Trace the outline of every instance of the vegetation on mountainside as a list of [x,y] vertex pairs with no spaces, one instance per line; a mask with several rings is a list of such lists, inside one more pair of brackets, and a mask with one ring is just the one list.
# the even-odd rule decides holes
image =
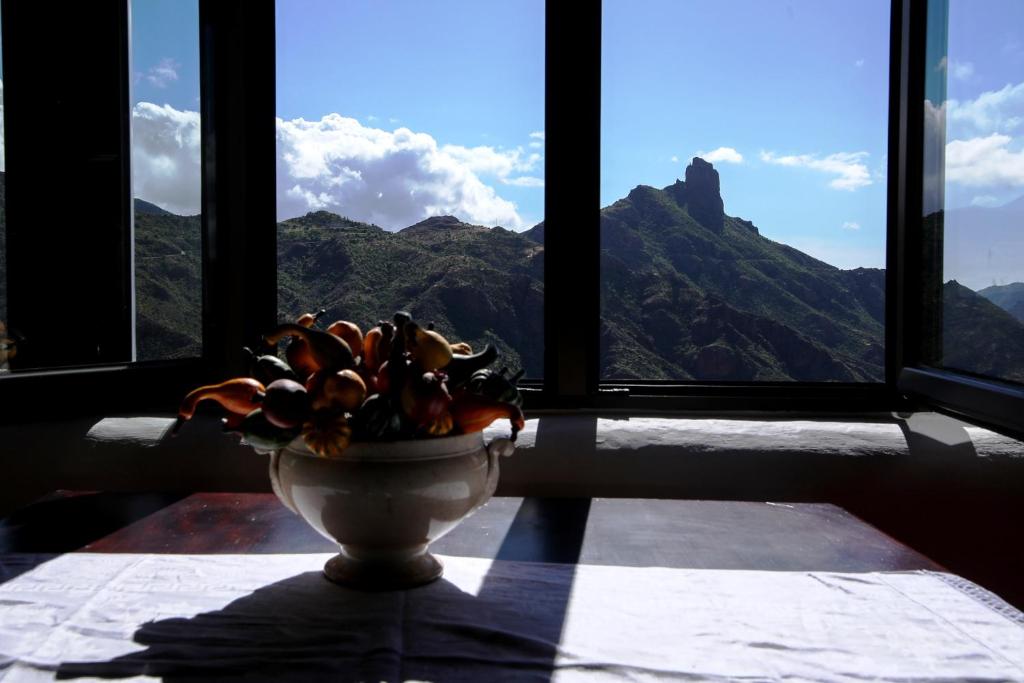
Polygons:
[[[602,323],[601,328],[602,378],[756,381],[882,381],[884,356],[885,277],[882,269],[841,270],[760,235],[753,223],[723,214],[721,200],[704,196],[718,191],[717,172],[707,165],[687,169],[687,180],[662,189],[640,186],[601,212]],[[396,233],[320,210],[278,224],[279,319],[290,320],[305,312],[326,308],[325,320],[348,319],[369,330],[380,310],[408,310],[449,339],[468,342],[476,349],[490,343],[499,349],[504,363],[535,378],[543,375],[544,223],[524,233],[467,224],[449,216],[432,217]],[[135,221],[139,359],[192,357],[201,354],[201,223],[198,216],[177,216],[137,199]],[[1024,308],[1024,283],[987,288],[978,294],[952,281],[944,286],[944,364],[971,372],[1024,381],[1024,327],[1018,309]],[[0,240],[0,308],[5,304],[4,243]],[[0,209],[5,187],[0,173]]]

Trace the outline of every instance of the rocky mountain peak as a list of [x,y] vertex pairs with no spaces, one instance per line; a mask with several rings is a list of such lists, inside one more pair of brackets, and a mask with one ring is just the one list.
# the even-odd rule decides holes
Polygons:
[[723,228],[724,216],[724,203],[721,197],[719,174],[710,163],[699,157],[694,157],[690,165],[685,170],[685,185],[686,203],[690,214],[693,218],[706,227],[716,232],[721,232]]
[[719,174],[710,163],[699,157],[694,157],[685,172],[685,181],[677,180],[671,185],[663,189],[679,206],[687,209],[691,217],[705,227],[717,233],[721,233],[724,225],[724,203],[721,197]]

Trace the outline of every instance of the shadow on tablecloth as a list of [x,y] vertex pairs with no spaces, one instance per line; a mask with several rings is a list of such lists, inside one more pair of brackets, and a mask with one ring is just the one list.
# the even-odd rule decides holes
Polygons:
[[443,579],[425,587],[405,592],[363,593],[333,585],[318,572],[307,572],[264,587],[216,611],[144,624],[133,639],[146,649],[105,662],[62,663],[56,677],[64,679],[80,677],[122,678],[141,675],[161,676],[164,681],[232,680],[236,678],[251,681],[399,681],[408,679],[441,681],[550,680],[575,567],[568,565],[545,565],[545,571],[519,579],[513,576],[488,577],[489,590],[475,597]]
[[[217,610],[186,618],[172,618],[145,623],[134,635],[134,641],[146,649],[104,662],[64,662],[57,670],[59,680],[81,677],[122,678],[141,675],[160,676],[167,682],[224,680],[269,681],[295,680],[308,681],[548,681],[552,677],[590,506],[589,499],[566,501],[527,501],[521,507],[498,554],[499,559],[531,560],[534,554],[550,557],[550,548],[523,543],[526,527],[535,527],[537,515],[554,515],[566,522],[551,541],[560,543],[559,564],[532,562],[494,562],[473,595],[445,578],[424,587],[402,592],[365,593],[330,584],[320,572],[307,572],[263,587]],[[463,587],[473,582],[461,576]]]

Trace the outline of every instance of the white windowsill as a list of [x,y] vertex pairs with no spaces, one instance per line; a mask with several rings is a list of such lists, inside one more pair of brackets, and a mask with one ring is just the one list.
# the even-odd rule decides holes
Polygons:
[[[883,414],[852,419],[704,418],[635,417],[622,419],[574,415],[549,415],[529,420],[513,457],[502,461],[501,495],[544,495],[776,499],[825,499],[830,488],[854,476],[876,476],[900,468],[941,465],[955,471],[997,462],[1024,465],[1024,443],[932,413],[918,413],[903,419]],[[186,425],[177,437],[169,437],[170,417],[114,417],[101,420],[76,420],[57,424],[0,427],[0,465],[7,476],[0,478],[0,513],[55,488],[90,490],[178,490],[267,491],[266,458],[238,444],[237,439],[221,433],[217,420],[197,420]],[[506,427],[496,425],[486,432],[488,438],[508,433]]]

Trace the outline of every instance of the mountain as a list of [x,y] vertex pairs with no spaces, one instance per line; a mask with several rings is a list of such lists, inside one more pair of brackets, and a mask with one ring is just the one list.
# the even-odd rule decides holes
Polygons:
[[881,381],[883,373],[884,271],[877,269],[840,270],[792,248],[763,237],[751,222],[726,215],[720,194],[718,174],[710,164],[696,157],[686,170],[685,179],[661,189],[641,185],[601,212],[602,278],[603,282],[602,365],[603,377],[754,381]]
[[991,286],[978,291],[977,293],[1011,314],[1019,320],[1024,321],[1024,282],[1016,282],[1007,285],[997,286]]
[[[202,321],[201,257],[202,249],[200,216],[178,216],[136,198],[135,231],[135,267],[137,356],[139,360],[150,360],[195,357],[201,355]],[[148,211],[145,207],[151,207],[157,211]]]
[[450,216],[433,217],[395,233],[328,214],[311,221],[310,215],[280,223],[278,232],[279,280],[279,309],[282,318],[293,318],[303,312],[325,308],[327,320],[348,319],[366,328],[381,318],[388,319],[397,310],[410,310],[420,322],[430,322],[449,339],[469,342],[476,349],[490,342],[498,347],[503,362],[513,368],[525,367],[538,376],[543,370],[543,248],[524,236],[508,230],[468,224]]
[[[754,223],[725,213],[718,172],[698,157],[687,169],[683,179],[661,189],[642,185],[601,211],[602,378],[714,381],[880,381],[883,375],[884,271],[876,269],[841,270],[761,235]],[[328,320],[349,319],[365,328],[403,308],[453,340],[496,344],[510,368],[524,367],[531,376],[543,375],[544,222],[523,233],[469,224],[451,216],[434,216],[395,233],[322,210],[278,223],[279,318],[285,320],[325,307]],[[198,355],[201,347],[201,217],[177,216],[139,199],[136,205],[136,280],[139,359],[176,358]],[[1024,284],[990,288],[979,294],[954,281],[944,288],[944,365],[972,372],[1024,382],[1024,324],[997,305],[1013,306]],[[3,248],[0,241],[0,287],[5,286]],[[3,205],[4,177],[0,173],[0,210]]]
[[141,199],[135,197],[134,202],[134,211],[136,215],[144,214],[153,215],[173,215],[172,213],[156,205]]
[[1024,323],[983,296],[953,280],[943,286],[943,366],[986,376],[1024,383]]

